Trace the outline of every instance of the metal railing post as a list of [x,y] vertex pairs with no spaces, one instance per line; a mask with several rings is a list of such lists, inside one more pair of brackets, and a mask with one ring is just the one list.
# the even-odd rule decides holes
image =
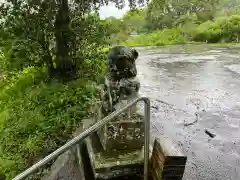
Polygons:
[[77,159],[79,164],[81,163],[80,160],[81,162],[81,157],[80,148],[80,144],[79,142],[76,146]]
[[145,124],[144,133],[145,140],[144,145],[144,180],[147,180],[148,178],[148,171],[149,167],[148,169],[149,161],[149,148],[150,132],[150,100],[147,98],[145,98],[144,101],[144,107],[145,121],[144,126]]
[[145,133],[144,150],[144,180],[148,180],[148,171],[149,151],[150,130],[150,100],[146,97],[141,97],[136,99],[129,102],[128,104],[121,108],[113,112],[106,117],[96,123],[65,144],[32,166],[11,180],[22,180],[32,174],[45,165],[56,158],[63,153],[74,146],[78,143],[83,140],[90,135],[98,130],[113,119],[114,118],[134,105],[138,102],[140,101],[144,101],[145,122],[144,135]]

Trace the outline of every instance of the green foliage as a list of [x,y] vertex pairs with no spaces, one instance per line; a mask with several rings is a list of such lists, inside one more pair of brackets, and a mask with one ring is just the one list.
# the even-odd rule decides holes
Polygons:
[[101,50],[108,45],[107,40],[108,40],[105,35],[109,32],[105,31],[107,28],[107,24],[102,19],[101,21],[98,15],[94,13],[87,15],[83,17],[76,16],[72,21],[72,25],[74,28],[74,32],[76,35],[76,41],[79,42],[76,46],[76,55],[75,53],[76,64],[78,68],[78,74],[83,75],[91,76],[92,77],[98,74],[98,73],[102,73],[105,70],[104,67],[106,63],[106,53]]
[[107,25],[108,28],[106,28],[109,34],[109,39],[107,42],[111,45],[116,45],[122,42],[122,41],[126,41],[129,37],[131,33],[143,33],[148,31],[146,26],[147,22],[145,18],[145,13],[146,15],[145,9],[139,9],[141,8],[137,9],[132,9],[126,12],[126,13],[123,17],[123,18],[118,19],[114,17],[111,17],[107,18],[104,20]]
[[[219,3],[219,0],[180,0],[182,1],[176,0],[172,0],[168,1],[164,0],[152,0],[149,4],[147,8],[147,14],[146,19],[151,23],[148,23],[148,27],[152,30],[167,28],[177,27],[178,25],[183,23],[180,21],[186,21],[187,19],[186,16],[188,16],[191,14],[195,14],[197,18],[197,21],[199,21],[203,22],[208,20],[212,20],[215,16],[216,10],[215,6]],[[188,19],[190,22],[191,20],[192,19]]]
[[80,79],[64,84],[52,80],[51,83],[44,82],[43,74],[34,68],[26,68],[24,71],[13,76],[9,77],[5,77],[5,83],[1,86],[0,93],[0,169],[7,175],[7,179],[11,179],[18,173],[41,157],[46,155],[58,147],[59,145],[64,143],[70,138],[71,134],[83,117],[88,116],[88,109],[94,101],[96,93],[95,85],[91,81],[87,82]]
[[161,1],[156,0],[152,0],[149,4],[147,8],[147,14],[146,18],[149,23],[148,22],[148,26],[150,29],[154,29],[163,28],[164,25],[161,22],[162,18],[163,20],[164,14],[164,9],[166,5],[166,1],[164,0],[159,0]]
[[129,11],[122,17],[123,21],[127,28],[128,33],[135,32],[139,33],[144,32],[146,31],[145,27],[146,23],[145,14],[146,14],[145,9],[134,9]]
[[178,28],[166,29],[154,31],[149,34],[141,34],[138,36],[133,38],[129,38],[128,40],[123,43],[124,44],[132,46],[154,46],[172,44],[176,44],[189,43],[194,41],[198,42],[219,43],[226,43],[239,42],[240,34],[240,15],[233,15],[229,17],[225,17],[217,18],[213,21],[208,21],[203,23],[199,25],[196,24],[186,23],[182,26]]
[[240,16],[238,15],[232,15],[234,16],[218,18],[214,21],[208,21],[198,26],[192,33],[192,39],[195,41],[206,41],[210,43],[227,42],[237,42],[239,41],[240,33]]
[[107,55],[109,48],[105,47],[106,48],[100,48],[95,50],[95,53],[94,53],[85,59],[84,64],[82,64],[82,70],[78,72],[78,77],[84,79],[86,79],[94,81],[98,81],[99,77],[101,78],[101,77],[106,71],[107,59]]
[[4,19],[0,25],[0,31],[1,35],[0,40],[0,46],[1,50],[4,55],[4,63],[2,60],[0,63],[1,68],[10,71],[22,70],[25,65],[37,67],[42,67],[47,66],[50,75],[57,73],[66,76],[68,71],[80,71],[84,62],[84,58],[90,54],[94,53],[94,50],[106,44],[107,28],[96,13],[91,13],[91,6],[98,6],[99,3],[95,4],[91,4],[94,2],[83,2],[86,4],[80,4],[83,6],[87,6],[83,9],[79,9],[80,5],[79,1],[71,1],[71,3],[66,0],[61,1],[35,0],[28,1],[12,1],[8,3],[12,6],[7,6],[6,4],[1,2],[0,19]]
[[[135,37],[130,37],[123,39],[121,44],[132,46],[150,46],[170,44],[192,43],[194,41],[201,42],[218,43],[222,43],[239,42],[240,31],[239,22],[239,15],[226,16],[214,18],[215,14],[224,3],[225,2],[217,0],[205,1],[192,0],[178,1],[158,1],[152,0],[147,8],[147,13],[145,18],[149,20],[152,24],[147,23],[141,26],[148,28],[148,33],[142,33]],[[133,13],[129,12],[124,16],[129,16]],[[236,1],[234,5],[235,7],[240,3]],[[217,7],[213,6],[217,4]]]
[[239,9],[240,5],[240,1],[238,0],[219,0],[219,3],[217,7],[216,8],[217,12],[216,13],[216,17],[222,17],[227,16],[236,15],[240,13]]
[[182,29],[178,28],[175,28],[171,29],[165,29],[161,31],[155,31],[149,34],[142,34],[136,37],[134,37],[128,40],[123,43],[124,45],[133,46],[159,46],[171,44],[183,44],[187,42],[187,40],[182,31]]
[[5,18],[1,26],[1,41],[2,49],[4,53],[7,62],[4,67],[8,70],[20,70],[23,68],[23,64],[27,63],[28,65],[41,67],[44,63],[48,63],[48,58],[46,58],[46,55],[50,56],[53,52],[53,47],[52,41],[54,37],[54,27],[53,22],[55,15],[54,9],[56,8],[56,4],[52,1],[28,1],[28,4],[21,1],[17,1],[14,3],[8,3],[12,6],[2,6],[0,13],[0,19]]
[[177,19],[177,20],[173,22],[173,26],[178,27],[185,27],[190,25],[199,24],[202,22],[199,22],[196,14],[194,13],[190,13],[192,14],[186,14],[179,17],[179,19]]
[[122,19],[118,19],[114,17],[108,17],[110,18],[106,18],[104,21],[107,31],[108,37],[109,37],[107,41],[109,45],[113,45],[117,44],[121,41],[126,40],[128,37],[128,31],[127,26]]
[[165,32],[165,29],[178,29],[182,28],[184,36],[187,36],[187,39],[190,39],[190,33],[188,29],[185,33],[186,26],[194,26],[210,20],[213,20],[220,5],[220,0],[181,0],[183,1],[175,0],[166,1],[164,0],[152,0],[145,8],[141,8],[133,9],[129,10],[122,18],[118,19],[111,17],[105,20],[106,24],[108,24],[110,37],[108,42],[112,45],[121,44],[124,42],[128,45],[135,45],[149,44],[153,45],[158,44],[165,44],[172,43],[185,42],[185,40],[182,40],[177,37],[177,40],[168,40],[170,35],[166,35],[168,36],[160,42],[156,42],[157,40],[152,41],[152,35],[141,35],[138,37],[134,37],[130,36],[130,32],[135,32],[145,34],[153,33],[155,31],[163,30],[162,34],[163,33],[170,34]]
[[[106,71],[106,55],[108,48],[100,48],[92,50],[93,54],[87,57],[81,67],[82,71],[79,71],[79,79],[70,82],[64,85],[60,81],[52,80],[47,77],[44,69],[37,68],[33,67],[25,68],[21,71],[5,71],[1,78],[0,91],[0,168],[4,173],[8,180],[12,178],[23,170],[48,154],[64,143],[70,138],[71,134],[75,129],[80,121],[89,114],[88,109],[93,104],[97,94],[94,83]],[[1,60],[4,60],[4,56],[1,56]]]

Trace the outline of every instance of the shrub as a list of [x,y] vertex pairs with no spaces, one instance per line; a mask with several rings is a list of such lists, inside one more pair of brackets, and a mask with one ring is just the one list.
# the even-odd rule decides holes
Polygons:
[[[64,143],[70,138],[72,132],[73,132],[84,117],[88,116],[88,110],[92,105],[97,94],[95,83],[92,81],[84,79],[78,79],[65,84],[63,84],[55,80],[49,82],[45,81],[44,73],[34,68],[30,67],[21,72],[9,75],[6,74],[0,87],[0,168],[8,178],[9,180],[31,165],[44,156],[45,156]],[[94,63],[101,64],[98,60],[93,60]]]
[[131,38],[123,43],[124,45],[133,46],[158,46],[172,44],[182,44],[187,42],[186,37],[185,37],[181,28],[174,28],[172,29],[165,29],[161,31],[159,30],[153,32],[149,34],[141,34],[138,36]]
[[232,15],[234,16],[218,18],[213,21],[208,21],[200,25],[195,29],[192,31],[191,36],[192,36],[192,40],[201,42],[203,41],[207,41],[211,43],[226,42],[237,42],[239,41],[240,31],[240,16],[238,15]]

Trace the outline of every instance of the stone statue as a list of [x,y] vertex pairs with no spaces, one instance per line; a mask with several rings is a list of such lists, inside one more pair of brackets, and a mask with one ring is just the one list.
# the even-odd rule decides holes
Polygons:
[[114,106],[118,103],[120,99],[123,100],[127,98],[128,97],[136,96],[136,94],[139,90],[140,86],[140,83],[136,76],[137,76],[137,71],[135,62],[139,55],[137,51],[128,47],[124,46],[118,46],[111,48],[108,54],[108,71],[105,77],[104,89],[105,93],[104,102],[105,100],[104,109],[105,114],[111,112],[115,110]]
[[[104,117],[123,106],[133,99],[137,97],[140,87],[140,83],[137,77],[137,71],[135,62],[139,55],[137,51],[128,47],[124,46],[117,46],[110,49],[107,57],[109,62],[108,67],[108,71],[105,76],[105,80],[102,86],[102,117]],[[137,113],[137,106],[133,106],[119,117],[115,122],[122,122],[123,120],[128,121],[128,123],[133,125],[134,116],[140,117]],[[141,129],[142,131],[142,124]],[[113,132],[110,133],[113,134]],[[112,129],[114,128],[109,128]]]
[[[130,173],[136,171],[128,165],[143,163],[144,130],[144,118],[137,110],[137,106],[135,105],[125,112],[124,112],[100,129],[97,133],[102,149],[98,151],[91,152],[91,160],[95,170],[96,177],[108,177],[107,179],[116,176],[123,176],[125,172]],[[96,105],[98,110],[95,120],[98,121],[107,116],[112,112],[120,108],[133,99],[137,97],[140,87],[140,83],[137,77],[137,70],[135,62],[139,55],[136,50],[125,46],[118,46],[111,48],[108,54],[108,70],[100,87],[101,93],[101,99],[100,103]],[[113,174],[108,174],[110,168],[117,168],[113,171]],[[123,167],[125,167],[123,171]]]

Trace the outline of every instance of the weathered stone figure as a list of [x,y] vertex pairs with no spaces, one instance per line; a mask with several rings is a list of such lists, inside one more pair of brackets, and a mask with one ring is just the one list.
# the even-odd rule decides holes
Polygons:
[[[108,71],[105,77],[105,81],[102,87],[103,96],[102,97],[102,115],[103,117],[120,108],[130,101],[138,96],[138,92],[140,87],[140,83],[137,77],[137,71],[135,62],[139,55],[137,51],[128,47],[124,46],[117,46],[110,49],[107,57],[109,62],[108,67]],[[117,133],[118,127],[113,128],[113,126],[107,130],[105,129],[105,133],[100,133],[103,144],[106,144],[103,146],[107,146],[107,138],[105,134],[111,133],[108,135],[108,139],[110,138],[110,134],[119,134],[116,136],[124,136],[128,133],[132,133],[133,132],[128,132],[128,128],[137,128],[142,134],[142,127],[143,129],[142,123],[138,123],[138,126],[135,125],[136,121],[142,122],[142,118],[140,116],[137,112],[137,106],[134,106],[124,113],[114,121],[113,121],[116,126],[118,126],[124,122],[126,129],[125,135]],[[115,132],[109,132],[113,130]],[[140,141],[139,143],[140,147],[141,145]],[[140,140],[142,142],[143,138]],[[128,140],[123,140],[126,142]]]
[[111,49],[108,55],[109,65],[109,70],[108,68],[111,78],[115,81],[119,81],[123,78],[129,78],[136,77],[137,73],[136,65],[135,62],[139,55],[137,51],[128,47],[124,46],[116,46]]
[[122,100],[127,98],[128,96],[132,95],[136,96],[135,93],[136,91],[137,93],[140,87],[140,83],[136,77],[137,75],[137,71],[135,62],[139,55],[137,51],[126,46],[117,46],[110,49],[110,50],[108,54],[108,72],[106,76],[105,75],[104,92],[105,90],[104,96],[105,102],[103,106],[104,110],[103,110],[105,115],[115,110],[114,106],[118,103],[120,99]]
[[[140,169],[134,169],[132,165],[143,164],[143,158],[144,132],[144,119],[142,115],[138,113],[136,105],[131,108],[115,118],[98,131],[98,136],[103,149],[96,152],[91,152],[92,161],[95,171],[96,178],[105,177],[105,179],[111,178],[117,176],[123,176],[125,173],[130,174],[135,171],[139,173]],[[110,49],[108,56],[108,71],[105,76],[105,80],[101,86],[102,97],[101,102],[98,106],[100,106],[96,118],[97,122],[108,115],[112,112],[120,108],[133,99],[137,97],[140,86],[140,83],[137,77],[137,71],[135,62],[139,55],[136,50],[125,46],[117,46]],[[114,169],[110,174],[109,169]]]

